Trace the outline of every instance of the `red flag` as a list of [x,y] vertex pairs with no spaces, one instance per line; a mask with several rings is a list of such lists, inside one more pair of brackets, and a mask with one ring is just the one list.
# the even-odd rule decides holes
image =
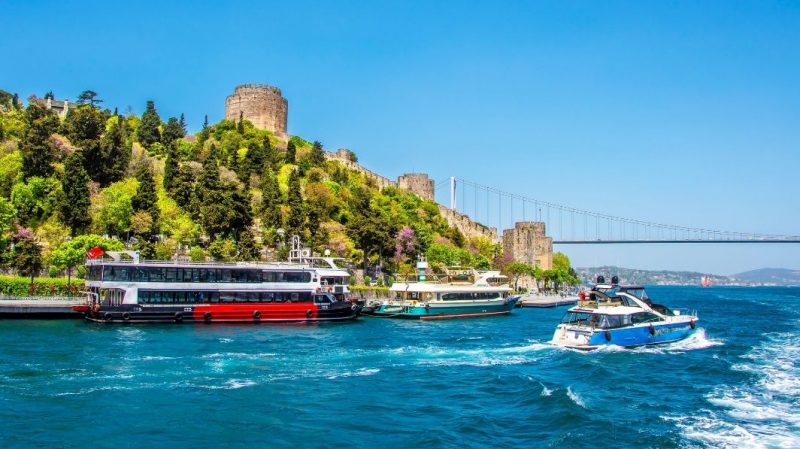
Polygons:
[[103,255],[104,254],[104,250],[100,247],[99,246],[95,246],[87,251],[87,255],[89,259],[94,259]]

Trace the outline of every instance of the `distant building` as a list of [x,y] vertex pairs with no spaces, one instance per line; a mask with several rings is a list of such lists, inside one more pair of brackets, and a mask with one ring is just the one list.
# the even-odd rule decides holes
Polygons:
[[74,108],[78,105],[75,103],[71,103],[67,100],[59,101],[48,97],[45,99],[31,98],[32,101],[35,101],[44,106],[46,109],[51,110],[56,113],[59,117],[64,118],[67,114],[70,108]]

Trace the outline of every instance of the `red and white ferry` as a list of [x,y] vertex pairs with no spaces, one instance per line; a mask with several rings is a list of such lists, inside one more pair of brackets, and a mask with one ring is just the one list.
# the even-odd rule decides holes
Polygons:
[[351,320],[359,315],[361,307],[348,300],[348,272],[336,266],[333,258],[310,258],[299,252],[289,263],[211,263],[140,261],[138,251],[106,252],[107,257],[87,260],[86,272],[87,303],[74,309],[85,313],[87,320],[106,323],[263,322],[310,322]]

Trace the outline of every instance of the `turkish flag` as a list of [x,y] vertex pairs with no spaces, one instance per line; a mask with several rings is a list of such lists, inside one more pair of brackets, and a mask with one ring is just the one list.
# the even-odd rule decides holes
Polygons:
[[103,255],[104,254],[104,250],[100,247],[99,246],[95,246],[87,251],[86,255],[87,254],[88,258],[93,259],[97,258]]

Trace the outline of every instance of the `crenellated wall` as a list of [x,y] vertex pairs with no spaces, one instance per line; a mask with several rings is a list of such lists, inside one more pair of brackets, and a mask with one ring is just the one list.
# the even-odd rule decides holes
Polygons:
[[446,218],[450,226],[457,228],[466,238],[481,237],[485,237],[496,243],[498,239],[497,229],[488,227],[474,221],[470,217],[439,204],[439,208],[440,214]]

